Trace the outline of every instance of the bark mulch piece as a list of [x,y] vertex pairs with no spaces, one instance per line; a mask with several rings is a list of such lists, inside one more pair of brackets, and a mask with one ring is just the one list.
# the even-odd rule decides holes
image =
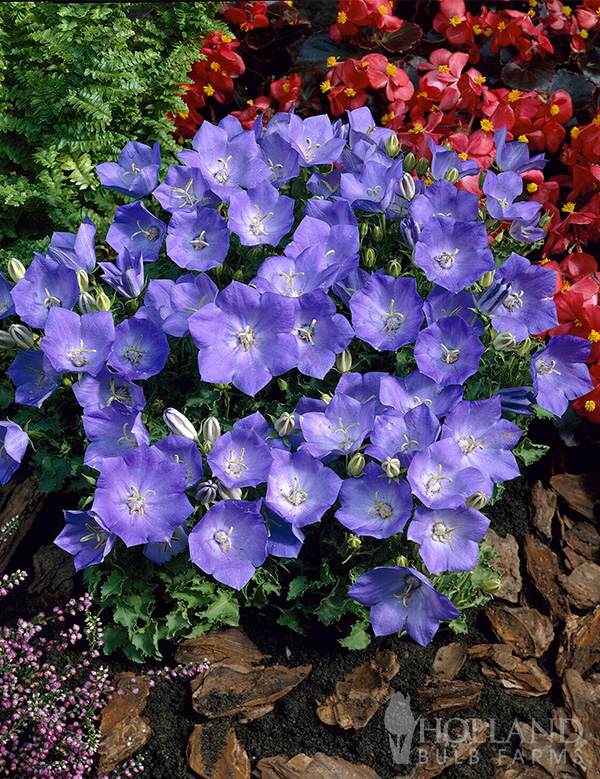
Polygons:
[[71,597],[73,590],[73,582],[75,571],[72,555],[53,544],[40,546],[38,551],[33,555],[34,575],[27,589],[28,594],[37,596],[39,604],[42,608],[62,604]]
[[432,681],[448,681],[454,678],[460,671],[465,661],[467,654],[467,645],[456,641],[438,649],[432,665],[433,673]]
[[566,502],[570,507],[587,518],[592,520],[597,517],[598,505],[600,501],[600,487],[597,474],[573,474],[563,473],[551,477],[550,482],[552,487]]
[[245,664],[256,665],[260,664],[270,656],[262,654],[251,640],[238,628],[212,630],[196,638],[183,640],[178,644],[175,656],[176,663],[184,664],[201,662],[205,659],[212,664],[223,662],[233,665],[236,658],[240,658]]
[[449,680],[445,681],[435,681],[414,691],[413,698],[424,704],[427,708],[425,715],[438,711],[450,712],[476,705],[481,697],[483,684],[473,681]]
[[554,637],[554,631],[550,619],[533,608],[525,607],[517,607],[513,608],[500,605],[490,606],[485,610],[485,614],[489,620],[493,630],[499,640],[511,647],[517,655],[523,658],[528,657],[541,657],[550,645]]
[[484,675],[497,681],[504,687],[508,693],[524,697],[536,697],[548,693],[552,685],[552,680],[542,671],[534,658],[521,659],[513,654],[513,649],[505,644],[480,644],[469,648],[468,655],[481,660],[481,670]]
[[524,758],[536,763],[555,779],[567,779],[571,776],[575,779],[581,779],[581,774],[573,765],[563,744],[559,741],[545,735],[538,730],[534,730],[530,724],[523,722],[518,722],[521,743],[520,747]]
[[544,487],[541,481],[536,481],[531,488],[531,520],[533,524],[542,536],[548,541],[552,536],[552,521],[556,512],[557,504],[557,496],[555,492]]
[[214,739],[215,735],[211,731],[213,726],[209,725],[196,725],[190,736],[188,744],[187,755],[189,767],[202,779],[251,779],[251,765],[247,753],[239,741],[233,727],[227,733],[223,749],[214,765],[207,767],[203,757],[202,748],[208,739]]
[[465,729],[461,726],[457,728],[450,728],[449,732],[452,739],[452,748],[440,750],[438,745],[423,747],[427,754],[426,759],[414,768],[411,773],[397,779],[433,779],[439,775],[447,768],[457,763],[467,760],[472,753],[487,739],[489,731],[489,723],[478,719],[472,719],[469,731],[470,737],[464,739],[460,738]]
[[558,582],[561,572],[557,556],[550,548],[529,533],[525,538],[525,551],[527,568],[538,591],[547,604],[552,618],[558,620],[566,618],[570,613],[569,605],[566,597]]
[[512,758],[507,758],[510,762],[509,767],[499,767],[494,779],[550,779],[551,775],[547,773],[544,769],[535,766],[527,765],[515,765]]
[[556,671],[559,678],[563,677],[568,667],[582,674],[600,661],[600,607],[595,610],[581,617],[573,615],[567,619],[560,637],[560,642],[556,662]]
[[600,601],[600,566],[595,563],[589,562],[584,562],[576,567],[568,576],[563,575],[559,576],[559,581],[565,592],[568,601],[571,606],[576,609],[587,609],[595,607]]
[[499,556],[490,561],[490,565],[497,571],[502,581],[502,586],[495,596],[517,604],[522,587],[522,580],[520,569],[519,546],[514,536],[509,533],[504,538],[490,528],[486,533],[485,540]]
[[581,521],[577,523],[571,528],[564,533],[563,540],[567,546],[569,548],[579,555],[592,562],[600,562],[600,535],[594,525],[588,522]]
[[395,653],[385,650],[376,655],[373,659],[356,668],[341,681],[336,684],[335,693],[327,697],[325,705],[318,706],[316,714],[321,721],[329,725],[337,725],[344,729],[359,729],[365,727],[377,711],[382,703],[391,697],[389,682],[400,670],[400,664]]
[[18,484],[11,482],[0,488],[0,528],[4,528],[13,518],[18,518],[18,523],[15,528],[7,537],[4,543],[0,544],[0,575],[5,570],[19,544],[33,524],[43,505],[43,500],[37,486],[37,481],[34,477],[30,477]]
[[[97,774],[102,775],[110,772],[122,761],[128,758],[144,746],[150,737],[151,731],[148,718],[140,716],[145,706],[150,689],[147,680],[129,672],[121,672],[113,678],[112,685],[115,691],[112,698],[102,710],[100,725],[100,740],[97,752],[98,757]],[[117,690],[123,690],[122,695],[118,694]],[[137,694],[131,691],[137,689]]]
[[317,752],[313,758],[301,753],[288,760],[286,756],[280,755],[261,759],[252,775],[258,779],[380,779],[379,775],[372,769],[366,766],[353,764],[339,757],[333,757]]
[[581,673],[569,668],[565,673],[563,683],[563,692],[566,704],[574,720],[578,720],[579,734],[575,734],[572,740],[566,741],[565,748],[587,779],[598,779],[600,775],[600,708],[593,685],[583,680]]

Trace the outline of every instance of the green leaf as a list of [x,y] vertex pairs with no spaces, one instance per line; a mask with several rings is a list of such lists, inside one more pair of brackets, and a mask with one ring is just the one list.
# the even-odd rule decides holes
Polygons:
[[114,595],[121,595],[123,587],[124,581],[123,573],[119,570],[113,570],[109,576],[107,581],[103,584],[101,590],[102,600],[106,600]]
[[103,630],[103,647],[105,655],[109,655],[118,648],[122,646],[127,637],[126,631],[119,627],[112,625],[106,625]]
[[345,638],[338,640],[338,643],[345,648],[353,650],[360,650],[366,648],[371,642],[371,636],[366,631],[367,623],[363,621],[360,621],[354,624],[349,635]]
[[127,628],[130,633],[137,629],[138,621],[138,617],[135,611],[130,607],[120,602],[113,610],[113,618],[115,622]]
[[528,466],[537,461],[547,453],[550,448],[548,445],[540,444],[535,444],[526,437],[525,436],[513,450],[513,453],[527,466]]
[[301,575],[294,578],[290,583],[287,596],[287,601],[295,600],[304,594],[311,586],[306,576]]
[[465,615],[464,614],[459,617],[455,619],[448,623],[448,627],[456,634],[467,634],[468,632]]
[[217,598],[207,609],[202,612],[202,617],[210,621],[221,622],[219,623],[235,626],[239,625],[239,604],[233,598],[233,594],[226,591],[220,591]]
[[169,640],[175,639],[179,637],[191,627],[191,623],[187,615],[187,612],[177,611],[171,611],[167,616],[165,620],[166,629],[165,634],[165,638]]
[[300,634],[304,634],[305,632],[304,628],[298,619],[295,613],[291,611],[285,611],[278,617],[277,622],[280,625],[287,627]]

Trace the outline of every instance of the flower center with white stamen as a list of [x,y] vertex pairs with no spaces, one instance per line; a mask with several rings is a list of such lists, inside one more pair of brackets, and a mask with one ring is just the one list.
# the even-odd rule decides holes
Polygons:
[[221,166],[213,175],[218,184],[226,184],[230,178],[230,174],[228,170],[228,163],[231,158],[232,160],[232,154],[225,159],[217,158],[217,162],[221,162]]
[[245,448],[242,447],[238,458],[234,460],[234,450],[231,450],[229,459],[227,462],[227,466],[225,469],[225,473],[238,479],[242,474],[244,470],[248,470],[248,467],[243,462],[245,452]]
[[537,373],[542,375],[546,375],[552,373],[556,373],[557,375],[561,375],[560,371],[555,370],[556,361],[552,360],[550,363],[546,362],[543,358],[538,358],[535,362],[535,368]]
[[50,293],[46,287],[45,290],[47,296],[44,302],[44,306],[48,309],[52,307],[61,307],[61,303],[60,299]]
[[139,220],[137,220],[138,231],[131,235],[132,239],[139,234],[143,234],[148,240],[153,241],[157,239],[160,233],[159,228],[156,226],[152,225],[148,227],[142,227]]
[[455,261],[455,257],[458,252],[456,248],[453,252],[443,251],[439,254],[432,258],[439,264],[442,269],[447,270],[453,266]]
[[209,246],[209,244],[204,237],[206,232],[204,229],[202,232],[189,242],[194,248],[197,251]]
[[219,530],[214,533],[213,538],[216,543],[220,546],[222,552],[227,552],[232,546],[231,537],[230,537],[233,530],[233,526],[232,525],[227,533],[223,530]]
[[89,363],[89,359],[85,357],[85,353],[94,353],[97,351],[94,349],[83,349],[83,340],[80,340],[80,347],[68,350],[66,353],[69,358],[74,366],[79,368]]
[[463,454],[468,454],[472,452],[478,448],[483,449],[482,444],[475,440],[472,434],[468,434],[463,436],[457,440],[457,442]]
[[435,541],[443,543],[447,543],[452,551],[451,535],[455,530],[460,529],[460,526],[450,528],[444,523],[435,523],[432,529],[431,537]]
[[340,443],[340,449],[345,451],[350,448],[353,443],[353,439],[348,435],[347,431],[350,427],[354,426],[358,426],[358,423],[351,423],[345,426],[343,426],[342,418],[340,416],[338,420],[340,427],[331,431],[334,433],[338,432],[342,432],[344,437]]
[[457,362],[459,358],[460,353],[460,349],[448,349],[444,344],[440,344],[444,350],[440,358],[444,363],[449,364],[453,364]]
[[302,295],[304,291],[303,288],[296,288],[294,285],[293,280],[295,277],[305,275],[304,272],[300,272],[294,273],[291,267],[288,274],[281,272],[277,275],[286,279],[287,279],[287,284],[289,288],[284,290],[283,295],[286,296],[297,297]]
[[390,335],[395,333],[406,319],[406,316],[400,312],[395,311],[394,308],[395,300],[392,299],[388,313],[381,315],[381,318],[384,322],[383,329]]
[[136,343],[125,348],[123,355],[130,363],[132,365],[138,364],[143,356],[147,350],[143,350],[139,349],[139,345],[143,336],[140,335]]
[[298,333],[298,337],[303,341],[312,345],[314,345],[313,334],[317,319],[313,319],[310,325],[306,324],[294,329]]
[[525,292],[521,291],[519,292],[511,292],[507,297],[503,303],[503,306],[511,313],[518,309],[522,308],[523,304],[522,296]]
[[372,512],[373,517],[378,517],[382,519],[388,519],[393,516],[393,510],[390,504],[382,501],[379,498],[379,490],[375,494],[375,503],[368,509],[367,513],[369,516]]
[[422,583],[417,577],[412,574],[406,576],[404,583],[404,587],[401,591],[394,593],[394,597],[401,599],[404,607],[407,607],[406,601],[413,595],[415,591],[419,589]]
[[446,480],[451,483],[453,480],[449,477],[442,476],[442,466],[441,463],[438,467],[438,474],[430,473],[428,475],[428,479],[425,485],[425,493],[430,497],[433,495],[438,494],[442,492],[442,481]]
[[199,199],[195,195],[193,184],[193,179],[191,178],[184,189],[181,188],[171,187],[172,192],[182,193],[180,194],[174,195],[174,199],[181,199],[183,202],[179,205],[179,209],[187,206],[193,207],[199,203]]
[[251,347],[256,347],[254,339],[255,332],[248,324],[243,331],[236,333],[239,343],[242,347],[244,351],[249,351]]
[[140,494],[138,490],[135,486],[131,486],[131,494],[125,501],[126,504],[131,514],[135,516],[143,516],[146,509],[152,507],[152,504],[147,503],[144,496],[149,493],[155,494],[154,490],[149,489]]
[[288,493],[282,492],[283,495],[290,504],[297,506],[305,502],[308,496],[306,492],[300,489],[299,485],[299,481],[298,477],[294,477],[294,489]]
[[259,208],[257,205],[253,205],[257,212],[257,216],[252,217],[249,223],[249,229],[252,234],[256,236],[263,235],[269,235],[265,228],[264,221],[269,217],[273,216],[273,212],[270,212],[262,216]]

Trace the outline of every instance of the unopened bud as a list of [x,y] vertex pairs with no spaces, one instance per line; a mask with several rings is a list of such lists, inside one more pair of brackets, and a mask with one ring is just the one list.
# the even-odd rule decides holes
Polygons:
[[416,160],[415,156],[413,152],[408,152],[403,159],[403,168],[405,172],[410,173],[415,169],[416,164]]
[[17,346],[23,349],[31,349],[34,344],[34,338],[33,333],[27,326],[20,324],[14,324],[10,326],[8,331],[14,342]]
[[504,238],[505,231],[503,230],[502,230],[496,234],[494,238],[494,244],[498,244],[502,242]]
[[355,478],[360,476],[365,466],[365,458],[363,454],[357,451],[350,460],[347,466],[347,472],[350,476]]
[[399,476],[400,472],[400,463],[398,458],[392,458],[388,456],[385,462],[382,463],[382,468],[384,472],[388,478],[395,478]]
[[377,225],[375,225],[372,229],[372,234],[373,238],[376,242],[380,242],[382,240],[383,236],[383,232],[381,228]]
[[430,164],[428,160],[420,156],[416,163],[416,171],[419,176],[424,176],[428,172],[429,168],[429,164]]
[[516,344],[516,337],[507,330],[506,330],[496,336],[492,341],[492,346],[494,350],[499,352],[508,350],[513,348]]
[[408,560],[406,556],[402,555],[401,555],[396,558],[396,566],[403,567],[408,567]]
[[224,263],[221,263],[221,264],[213,269],[212,268],[212,273],[218,277],[223,273],[224,267]]
[[336,356],[336,368],[342,373],[346,373],[350,371],[352,366],[352,356],[349,350],[345,350]]
[[79,474],[92,486],[96,489],[97,483],[97,478],[83,473]]
[[9,333],[5,331],[0,331],[0,351],[6,351],[15,348],[16,345],[13,339]]
[[492,284],[494,280],[495,271],[487,271],[478,281],[479,286],[484,290],[488,289]]
[[327,404],[329,404],[331,402],[332,398],[332,396],[328,393],[322,393],[321,396],[321,400]]
[[221,427],[217,418],[211,416],[204,421],[202,427],[202,435],[205,442],[214,443],[221,434]]
[[233,274],[233,280],[238,281],[242,281],[244,277],[243,271],[241,269],[237,269]]
[[446,173],[444,178],[452,184],[454,184],[458,181],[459,177],[459,173],[458,169],[453,167],[449,169]]
[[486,506],[488,502],[486,497],[483,492],[477,491],[465,501],[466,506],[473,509],[480,510]]
[[552,219],[552,215],[547,212],[544,212],[540,218],[539,220],[538,227],[542,229],[544,229],[548,226]]
[[365,238],[368,232],[369,228],[369,224],[366,222],[362,222],[359,226],[359,233],[361,238]]
[[501,590],[502,586],[502,579],[495,577],[490,577],[483,582],[481,586],[482,591],[487,594],[492,594]]
[[78,302],[80,311],[82,315],[94,312],[98,310],[96,306],[96,302],[92,295],[88,291],[84,291],[80,293]]
[[400,153],[401,147],[396,134],[388,136],[384,143],[384,148],[387,155],[393,159],[395,159]]
[[197,440],[198,434],[193,424],[188,420],[186,416],[174,408],[167,408],[163,414],[163,419],[168,428],[175,434],[192,440]]
[[348,535],[346,540],[349,548],[354,549],[359,549],[362,544],[362,539],[357,535],[352,533]]
[[393,259],[388,262],[387,267],[387,273],[394,278],[398,278],[401,274],[402,268],[400,261],[397,259]]
[[416,192],[415,181],[410,173],[405,172],[402,177],[399,183],[399,189],[400,193],[404,199],[408,200],[412,200],[415,196]]
[[218,484],[216,480],[209,479],[199,483],[195,497],[197,502],[203,505],[208,505],[216,500],[218,488]]
[[125,306],[126,312],[131,315],[135,314],[139,307],[139,302],[136,298],[131,298],[125,301]]
[[364,259],[364,265],[369,268],[374,267],[376,260],[376,256],[375,252],[372,248],[368,248],[365,252]]
[[238,500],[242,499],[242,490],[239,488],[229,488],[219,481],[217,489],[219,496],[224,500],[230,500],[228,499]]
[[524,340],[517,343],[516,348],[517,353],[521,356],[526,356],[530,352],[532,344],[531,338],[528,336]]
[[295,427],[295,419],[294,415],[287,412],[285,412],[274,422],[274,428],[281,438],[291,434]]
[[277,384],[279,389],[284,393],[287,389],[288,385],[286,380],[281,377],[277,379]]
[[77,278],[80,292],[89,292],[89,278],[88,273],[84,270],[81,269],[76,271]]
[[95,303],[98,311],[110,311],[111,307],[111,301],[109,297],[102,291],[97,294]]
[[412,217],[405,217],[400,224],[400,228],[403,240],[405,244],[409,249],[414,250],[420,235],[421,230],[419,226]]
[[22,279],[25,275],[26,270],[24,265],[19,259],[15,258],[11,258],[8,263],[8,273],[10,277],[15,284]]

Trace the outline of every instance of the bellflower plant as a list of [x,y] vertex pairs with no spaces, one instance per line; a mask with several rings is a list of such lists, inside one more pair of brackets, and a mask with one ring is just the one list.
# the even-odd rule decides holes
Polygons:
[[361,648],[369,642],[369,617],[377,636],[402,631],[425,646],[444,621],[464,631],[464,609],[482,603],[499,586],[483,536],[488,526],[485,505],[499,499],[504,484],[545,450],[528,442],[527,427],[534,414],[563,414],[570,400],[593,389],[585,362],[600,336],[590,320],[589,339],[561,333],[545,343],[541,335],[557,327],[555,265],[535,263],[541,210],[520,177],[544,164],[497,130],[497,168],[483,181],[474,155],[423,142],[419,160],[400,149],[392,129],[375,128],[367,108],[350,113],[350,125],[320,116],[279,115],[246,131],[234,116],[216,126],[206,121],[161,182],[155,172],[159,152],[132,142],[123,150],[125,165],[100,166],[105,185],[137,200],[117,208],[96,267],[95,227],[85,220],[77,234],[55,235],[46,256],[37,255],[27,267],[13,260],[8,269],[15,287],[0,279],[0,350],[19,402],[2,425],[3,484],[19,466],[30,435],[35,444],[27,458],[45,492],[61,489],[69,474],[78,475],[79,505],[71,505],[57,543],[73,554],[101,610],[109,611],[106,650],[120,646],[133,661],[160,654],[160,641],[198,635],[216,625],[237,625],[241,606],[259,607],[281,624],[303,632],[314,618],[328,625],[350,624],[343,646]]

